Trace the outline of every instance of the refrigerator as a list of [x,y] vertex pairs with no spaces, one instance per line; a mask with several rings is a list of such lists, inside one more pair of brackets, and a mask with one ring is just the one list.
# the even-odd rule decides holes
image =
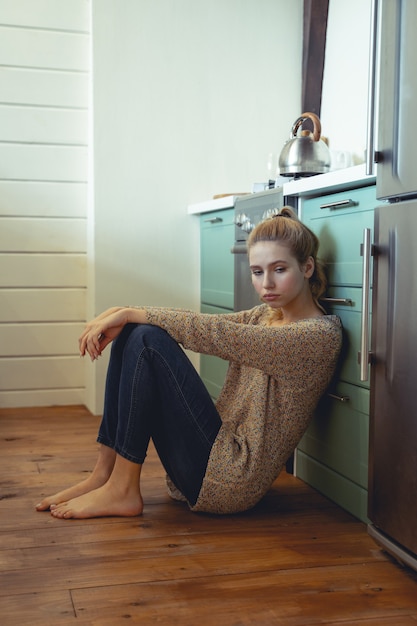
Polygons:
[[368,155],[376,164],[377,199],[382,202],[376,207],[373,252],[372,321],[370,354],[371,376],[369,474],[368,529],[374,540],[401,562],[417,570],[417,137],[414,131],[417,121],[417,40],[415,34],[417,19],[417,0],[373,0],[372,19],[375,29],[371,38],[370,103],[368,126]]

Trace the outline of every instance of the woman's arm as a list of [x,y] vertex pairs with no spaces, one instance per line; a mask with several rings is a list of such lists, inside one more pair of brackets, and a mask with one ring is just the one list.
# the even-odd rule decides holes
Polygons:
[[129,323],[143,324],[147,323],[147,317],[145,309],[125,307],[112,307],[102,313],[87,324],[85,329],[79,339],[79,347],[80,355],[83,356],[88,353],[93,361],[99,357],[108,344],[116,338],[120,333],[125,325]]

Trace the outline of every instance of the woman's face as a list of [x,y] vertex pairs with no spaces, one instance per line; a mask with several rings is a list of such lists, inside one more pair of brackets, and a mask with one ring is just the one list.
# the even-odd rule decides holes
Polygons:
[[252,276],[252,283],[261,300],[273,308],[291,309],[296,310],[303,306],[311,296],[309,280],[314,271],[314,261],[310,256],[305,265],[301,267],[289,248],[289,247],[276,241],[262,241],[254,244],[249,251],[249,263]]

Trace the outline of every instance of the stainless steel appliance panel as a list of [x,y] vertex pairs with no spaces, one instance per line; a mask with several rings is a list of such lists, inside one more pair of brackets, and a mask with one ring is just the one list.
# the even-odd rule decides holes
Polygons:
[[234,255],[234,311],[247,310],[260,304],[259,298],[253,287],[249,266],[246,242],[252,229],[260,222],[283,206],[283,187],[275,189],[240,197],[235,201],[235,242],[232,251]]
[[414,131],[416,120],[417,70],[417,40],[415,34],[417,19],[417,0],[379,0],[377,7],[379,27],[379,77],[377,154],[377,198],[392,200],[403,197],[417,197],[416,173],[417,149],[417,141]]
[[371,534],[391,552],[417,569],[417,445],[416,365],[417,345],[417,325],[414,317],[417,306],[417,283],[416,279],[417,251],[415,244],[415,234],[417,230],[417,201],[377,207],[375,222],[374,294],[372,327],[372,342],[373,364],[371,371],[371,396],[369,502],[368,515],[372,521]]

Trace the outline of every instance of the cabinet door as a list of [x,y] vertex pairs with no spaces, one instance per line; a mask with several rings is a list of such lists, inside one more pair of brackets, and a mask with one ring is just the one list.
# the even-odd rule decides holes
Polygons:
[[373,230],[374,210],[377,203],[375,185],[363,189],[333,194],[305,200],[302,206],[302,220],[320,239],[319,258],[326,263],[329,285],[361,286],[363,262],[360,252],[363,241],[363,234],[365,227]]
[[369,390],[344,383],[339,383],[334,390],[334,397],[325,397],[318,409],[317,414],[311,423],[297,449],[296,460],[296,472],[297,476],[366,523],[367,519],[368,444],[369,422]]
[[[210,394],[213,399],[217,399],[224,382],[228,367],[228,362],[214,356],[206,355],[200,355],[200,375]],[[201,305],[201,313],[230,313],[230,310],[223,309],[207,305]]]
[[302,451],[364,488],[367,488],[368,470],[368,442],[369,420],[369,390],[341,382],[323,398],[316,416],[312,421],[298,447]]
[[201,302],[207,304],[233,310],[234,290],[234,258],[231,251],[234,241],[234,209],[227,209],[222,211],[209,213],[201,215]]

